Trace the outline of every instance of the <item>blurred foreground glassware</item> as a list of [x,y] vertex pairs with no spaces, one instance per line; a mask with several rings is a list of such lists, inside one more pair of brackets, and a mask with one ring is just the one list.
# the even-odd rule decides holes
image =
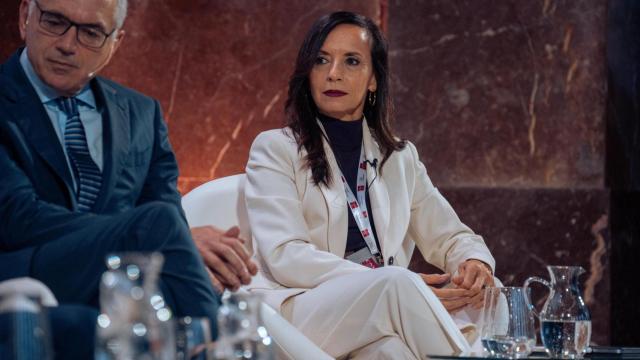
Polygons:
[[176,355],[176,360],[212,360],[214,355],[211,347],[212,343],[210,320],[204,317],[190,317],[186,316],[177,320],[176,325],[176,345],[177,350]]
[[528,305],[525,289],[518,287],[487,287],[485,291],[484,305],[481,315],[481,325],[480,329],[481,339],[486,356],[496,358],[505,358],[514,359],[525,358],[531,353],[536,341],[533,314]]
[[45,306],[41,306],[39,298],[17,293],[0,295],[0,360],[31,360],[52,359],[50,329]]
[[138,253],[110,254],[106,260],[108,269],[102,276],[100,287],[100,299],[101,313],[98,318],[96,336],[96,359],[174,359],[176,350],[172,315],[158,289],[157,283],[164,257],[158,253],[144,254]]
[[540,320],[541,338],[546,351],[552,358],[579,359],[583,357],[590,343],[591,329],[591,320],[589,311],[583,300],[578,280],[580,275],[586,271],[580,266],[546,266],[550,276],[550,281],[537,277],[530,277],[525,282],[524,287],[528,288],[532,282],[539,282],[549,288],[550,292],[541,312],[537,314]]
[[222,305],[219,309],[218,316],[218,328],[219,338],[216,344],[216,359],[223,359],[228,360],[243,359],[274,360],[274,346],[271,339],[261,321],[260,311],[261,297],[247,292],[233,293],[226,291],[222,298]]

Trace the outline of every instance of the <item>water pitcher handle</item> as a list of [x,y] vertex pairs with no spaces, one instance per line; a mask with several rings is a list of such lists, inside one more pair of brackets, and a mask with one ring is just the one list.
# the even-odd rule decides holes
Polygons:
[[539,318],[539,313],[535,308],[531,301],[529,287],[532,282],[538,282],[544,285],[551,291],[551,287],[548,281],[542,278],[538,277],[528,277],[524,283],[523,287],[525,295],[524,297],[528,308],[535,314],[535,316]]

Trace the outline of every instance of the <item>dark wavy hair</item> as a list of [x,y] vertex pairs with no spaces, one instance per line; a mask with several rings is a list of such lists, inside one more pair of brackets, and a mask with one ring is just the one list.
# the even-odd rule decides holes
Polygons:
[[300,152],[303,148],[308,152],[305,158],[306,166],[311,169],[313,180],[316,185],[329,185],[331,181],[331,173],[323,146],[322,131],[316,120],[318,110],[311,96],[309,77],[323,43],[331,31],[337,26],[343,24],[355,25],[366,30],[371,37],[371,56],[373,64],[373,70],[377,81],[376,100],[373,107],[365,100],[364,113],[372,135],[377,142],[383,156],[380,166],[380,172],[393,151],[403,149],[407,143],[403,140],[399,140],[395,135],[390,124],[392,117],[392,103],[389,91],[390,86],[388,60],[388,49],[386,41],[380,30],[372,20],[356,13],[342,11],[332,13],[322,17],[315,22],[307,34],[299,50],[294,71],[289,82],[288,98],[285,104],[285,113],[287,126],[291,128]]

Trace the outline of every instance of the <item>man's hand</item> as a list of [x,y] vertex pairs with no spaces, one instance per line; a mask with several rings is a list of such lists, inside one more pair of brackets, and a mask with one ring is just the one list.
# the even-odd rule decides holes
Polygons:
[[244,246],[244,240],[238,237],[240,232],[237,226],[232,227],[225,232],[212,226],[204,226],[191,228],[191,233],[197,248],[204,261],[211,280],[214,287],[221,293],[226,287],[234,291],[242,285],[250,284],[251,276],[257,274],[257,265],[251,260],[250,255]]
[[449,313],[455,313],[468,305],[471,298],[469,290],[461,288],[438,288],[433,286],[440,286],[447,283],[450,278],[450,274],[427,274],[419,273],[423,280],[432,290],[439,299]]
[[464,289],[469,291],[470,299],[468,303],[477,309],[482,308],[484,301],[484,288],[488,286],[494,286],[494,278],[488,265],[479,260],[473,259],[468,259],[458,267],[458,275],[452,278],[452,282],[460,289]]

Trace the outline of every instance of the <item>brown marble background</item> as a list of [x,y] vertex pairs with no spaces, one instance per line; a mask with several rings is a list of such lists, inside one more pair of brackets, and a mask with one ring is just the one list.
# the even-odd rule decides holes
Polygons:
[[424,155],[433,180],[441,186],[494,186],[517,187],[602,187],[604,182],[604,163],[605,45],[606,1],[468,1],[394,1],[390,2],[388,30],[397,103],[398,128],[414,141]]
[[110,77],[150,94],[161,101],[169,126],[171,139],[178,157],[181,172],[180,187],[183,192],[211,179],[243,172],[251,143],[258,133],[268,128],[281,127],[288,80],[300,42],[313,21],[323,14],[340,9],[350,9],[378,19],[380,10],[377,1],[271,1],[267,2],[245,1],[218,1],[136,0],[131,2],[131,15],[127,22],[128,38],[106,73]]
[[[520,286],[529,275],[547,276],[546,265],[582,265],[588,272],[581,278],[593,319],[593,342],[604,345],[610,341],[610,240],[608,227],[609,193],[604,187],[605,171],[606,36],[607,8],[605,1],[528,1],[422,0],[424,1],[389,1],[387,24],[398,128],[403,135],[415,143],[433,181],[451,202],[463,221],[484,237],[498,263],[496,273],[506,285]],[[412,269],[430,270],[417,253],[412,262]],[[538,298],[545,294],[539,289]]]
[[[608,233],[609,192],[604,186],[605,140],[604,121],[606,77],[604,56],[606,11],[605,0],[572,1],[568,0],[494,1],[458,0],[367,1],[363,0],[306,1],[130,0],[130,15],[125,26],[128,36],[104,75],[161,100],[181,170],[180,188],[183,193],[208,180],[242,172],[251,142],[259,131],[281,126],[286,86],[299,43],[311,23],[321,14],[342,8],[366,14],[382,25],[389,39],[398,131],[416,144],[431,176],[466,223],[483,236],[498,261],[497,274],[507,285],[519,285],[529,275],[546,275],[544,264],[581,264],[588,272],[583,278],[586,298],[593,314],[593,340],[601,345],[610,342],[610,239]],[[0,57],[5,60],[20,43],[17,30],[17,0],[0,3]],[[411,268],[418,270],[428,269],[416,254]]]

